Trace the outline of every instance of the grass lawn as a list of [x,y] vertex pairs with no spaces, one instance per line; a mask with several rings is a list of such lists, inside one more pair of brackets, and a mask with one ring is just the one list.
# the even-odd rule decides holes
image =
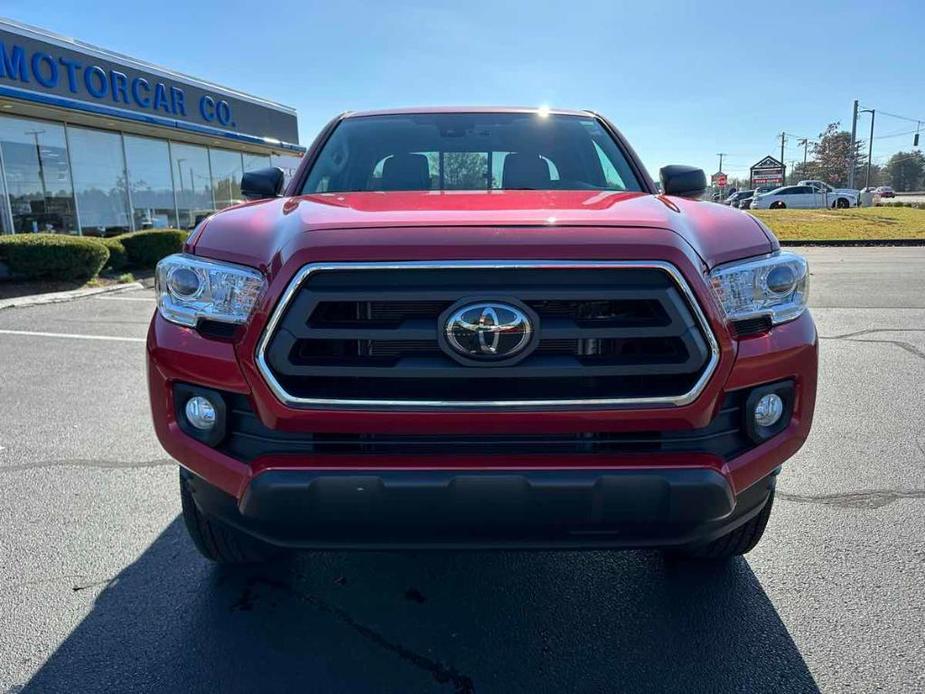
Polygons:
[[925,239],[925,209],[881,207],[870,208],[797,210],[793,209],[749,211],[764,222],[781,241],[793,240],[900,239]]

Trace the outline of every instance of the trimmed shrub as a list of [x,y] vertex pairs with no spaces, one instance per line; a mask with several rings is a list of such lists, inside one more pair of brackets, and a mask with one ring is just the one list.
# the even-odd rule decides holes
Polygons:
[[15,234],[0,237],[0,258],[14,278],[33,279],[80,280],[93,278],[104,268],[109,258],[109,250],[97,240],[81,237],[57,234]]
[[107,248],[109,252],[109,261],[106,269],[116,272],[120,271],[126,267],[128,263],[128,256],[125,248],[122,242],[116,238],[101,238],[96,240]]
[[882,201],[881,206],[888,207],[897,207],[918,208],[922,207],[924,203],[915,202],[899,201],[895,201],[883,202]]
[[158,261],[167,256],[181,251],[189,234],[185,231],[174,229],[160,229],[156,230],[147,230],[125,234],[115,237],[124,247],[127,254],[129,264],[134,267],[149,268],[154,266]]

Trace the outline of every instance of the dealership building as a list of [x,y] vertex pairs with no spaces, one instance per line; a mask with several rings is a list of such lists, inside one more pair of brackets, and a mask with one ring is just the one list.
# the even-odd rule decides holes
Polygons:
[[0,18],[0,230],[4,233],[57,233],[105,236],[140,229],[172,227],[188,229],[213,211],[239,202],[242,171],[277,165],[291,175],[304,150],[298,143],[297,120],[294,109],[13,21]]

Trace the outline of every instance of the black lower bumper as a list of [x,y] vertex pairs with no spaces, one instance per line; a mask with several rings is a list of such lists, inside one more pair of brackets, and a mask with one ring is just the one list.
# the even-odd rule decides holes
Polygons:
[[338,548],[371,549],[396,548],[605,548],[689,545],[705,542],[725,534],[761,511],[775,482],[772,476],[735,497],[724,476],[713,470],[697,468],[623,470],[425,471],[393,470],[354,472],[291,470],[263,472],[253,479],[240,502],[185,470],[182,475],[201,511],[273,544],[307,549]]

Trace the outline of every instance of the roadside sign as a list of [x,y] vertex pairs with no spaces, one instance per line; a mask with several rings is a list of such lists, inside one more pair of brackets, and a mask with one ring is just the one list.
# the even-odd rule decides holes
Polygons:
[[725,187],[727,184],[727,175],[722,172],[717,172],[711,176],[712,184],[719,187]]
[[760,185],[783,185],[784,181],[784,164],[771,156],[766,156],[750,168],[750,187],[753,188]]

